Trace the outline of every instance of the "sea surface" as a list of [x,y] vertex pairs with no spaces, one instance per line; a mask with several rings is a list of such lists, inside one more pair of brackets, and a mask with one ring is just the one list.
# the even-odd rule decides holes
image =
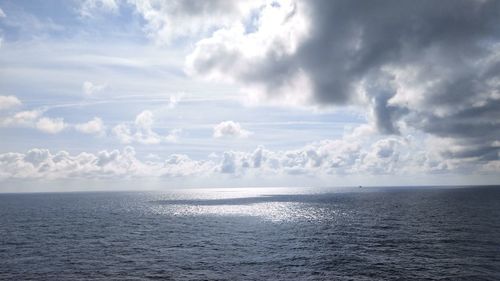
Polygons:
[[500,280],[500,187],[422,188],[401,187],[397,188],[354,188],[332,189],[292,188],[251,188],[189,189],[176,191],[0,194],[0,280]]

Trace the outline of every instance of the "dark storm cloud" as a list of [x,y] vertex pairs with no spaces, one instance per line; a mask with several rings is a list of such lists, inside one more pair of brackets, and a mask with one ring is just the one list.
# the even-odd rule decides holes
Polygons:
[[399,130],[395,124],[395,122],[399,117],[407,112],[407,109],[394,106],[388,104],[389,99],[392,97],[393,93],[389,93],[385,94],[379,94],[373,97],[372,102],[374,117],[375,124],[380,132],[384,134],[398,134]]
[[203,1],[195,0],[183,0],[181,1],[173,1],[167,4],[171,5],[170,6],[173,12],[184,15],[191,15],[218,14],[232,12],[236,9],[236,1],[220,0],[207,0]]
[[[283,85],[289,85],[299,72],[305,73],[311,82],[313,104],[321,106],[353,104],[370,107],[374,122],[381,133],[392,134],[400,132],[395,122],[401,121],[434,135],[453,139],[464,148],[463,152],[447,153],[451,157],[478,157],[482,159],[498,159],[498,149],[493,143],[500,139],[500,22],[500,1],[459,1],[451,0],[433,1],[429,0],[419,1],[384,0],[366,1],[325,1],[299,1],[289,17],[294,17],[296,10],[302,9],[310,22],[310,30],[306,39],[300,42],[296,52],[283,54],[278,43],[268,49],[264,59],[253,61],[244,61],[235,49],[220,47],[208,51],[202,59],[194,60],[194,67],[201,75],[215,71],[222,71],[243,84],[262,86],[269,97],[279,97]],[[397,73],[409,68],[413,69],[413,85],[427,85],[422,93],[401,99],[401,93],[407,90],[401,85],[397,86]],[[358,92],[360,87],[364,89],[363,93]],[[390,102],[394,98],[400,102]]]
[[[314,82],[316,100],[320,103],[348,102],[354,98],[352,88],[361,78],[382,76],[381,69],[385,66],[417,66],[421,73],[419,84],[438,77],[442,80],[424,94],[422,106],[409,108],[419,121],[415,125],[434,135],[453,138],[463,146],[461,151],[447,154],[451,157],[479,157],[490,160],[498,159],[498,147],[494,147],[492,143],[500,138],[500,108],[499,97],[483,99],[484,104],[479,106],[474,105],[483,95],[500,91],[498,80],[488,87],[488,81],[500,77],[499,62],[479,63],[482,59],[499,54],[500,32],[500,1],[326,1],[314,3],[312,13],[314,32],[312,38],[301,47],[298,57]],[[394,123],[404,110],[404,105],[388,105],[391,86],[383,96],[376,92],[368,92],[368,95],[375,95],[373,105],[378,129],[384,133],[398,132]],[[443,112],[439,115],[434,111],[443,107]],[[354,49],[352,41],[357,41]]]
[[316,100],[321,103],[339,103],[352,100],[351,86],[367,75],[376,75],[384,65],[420,64],[422,56],[427,56],[427,52],[435,50],[443,56],[442,63],[449,63],[451,67],[464,66],[467,60],[485,55],[488,43],[498,42],[500,29],[500,3],[495,1],[327,1],[313,1],[310,17],[313,21],[312,35],[301,47],[297,55],[301,67],[305,69],[314,81]]

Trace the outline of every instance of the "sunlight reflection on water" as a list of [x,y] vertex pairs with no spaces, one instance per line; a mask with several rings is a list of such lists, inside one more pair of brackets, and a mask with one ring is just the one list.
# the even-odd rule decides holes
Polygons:
[[318,190],[307,189],[263,188],[225,188],[221,189],[185,190],[173,193],[163,194],[157,198],[159,200],[152,203],[150,211],[157,214],[173,216],[245,216],[258,217],[265,220],[274,222],[297,221],[315,221],[334,220],[340,216],[347,216],[347,212],[341,212],[333,206],[326,207],[308,203],[300,202],[289,202],[285,199],[275,200],[273,196],[278,196],[302,194],[314,194]]

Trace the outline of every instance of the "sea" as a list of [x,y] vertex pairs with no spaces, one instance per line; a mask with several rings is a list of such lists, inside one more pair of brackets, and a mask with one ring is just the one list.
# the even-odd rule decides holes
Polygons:
[[376,187],[326,188],[241,188],[187,189],[140,192],[79,192],[55,193],[0,194],[0,280],[500,280],[500,186],[485,186],[449,187]]

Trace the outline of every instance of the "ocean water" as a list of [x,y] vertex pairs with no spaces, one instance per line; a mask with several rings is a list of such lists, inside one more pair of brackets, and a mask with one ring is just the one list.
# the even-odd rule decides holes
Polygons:
[[314,189],[285,188],[223,189],[188,190],[157,192],[120,192],[5,194],[0,195],[0,280],[500,280],[500,187],[468,187],[464,188],[376,188]]

